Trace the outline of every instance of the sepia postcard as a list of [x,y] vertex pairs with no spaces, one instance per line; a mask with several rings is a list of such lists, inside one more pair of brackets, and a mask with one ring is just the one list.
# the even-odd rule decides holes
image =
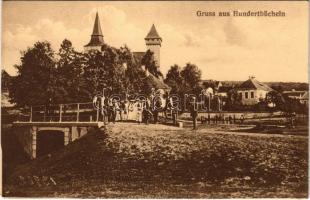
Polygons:
[[196,198],[213,199],[226,198],[308,198],[309,83],[308,77],[309,23],[309,1],[2,1],[1,92],[1,134],[2,182],[1,193],[3,197],[50,198]]

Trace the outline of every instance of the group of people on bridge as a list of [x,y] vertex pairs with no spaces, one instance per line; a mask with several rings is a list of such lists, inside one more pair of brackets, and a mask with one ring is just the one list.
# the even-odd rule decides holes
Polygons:
[[166,115],[167,110],[172,110],[168,106],[167,99],[164,98],[163,92],[159,90],[156,94],[149,97],[143,97],[132,100],[116,98],[110,97],[105,97],[101,96],[93,98],[93,102],[96,108],[99,109],[102,116],[102,121],[110,123],[114,123],[117,121],[137,121],[138,123],[142,123],[149,124],[151,118],[154,123],[158,123],[159,112],[163,114],[167,119],[167,113]]

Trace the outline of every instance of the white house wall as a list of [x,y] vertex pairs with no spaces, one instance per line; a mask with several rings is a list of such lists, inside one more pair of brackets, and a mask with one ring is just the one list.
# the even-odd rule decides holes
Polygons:
[[[241,90],[243,91],[238,91],[238,94],[241,95],[242,95],[242,104],[245,105],[253,105],[257,104],[260,100],[261,99],[265,99],[268,92],[269,91],[259,90]],[[255,94],[254,95],[252,98],[251,93]],[[247,99],[246,97],[246,93],[248,94]]]

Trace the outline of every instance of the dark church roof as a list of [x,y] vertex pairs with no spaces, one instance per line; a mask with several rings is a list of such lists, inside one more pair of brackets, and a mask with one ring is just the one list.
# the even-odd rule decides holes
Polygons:
[[145,38],[146,39],[161,39],[161,38],[158,33],[156,29],[154,24],[153,24],[149,32]]
[[97,11],[95,21],[92,34],[91,37],[91,38],[90,42],[86,45],[85,46],[85,47],[90,46],[102,46],[104,43],[101,27],[99,18],[98,13]]
[[92,35],[97,35],[101,36],[103,35],[102,33],[99,17],[97,12],[96,15],[95,22],[94,24],[93,31]]
[[142,59],[144,56],[146,52],[133,52],[133,56],[138,63],[141,63]]
[[238,89],[245,90],[249,90],[254,89],[254,90],[258,89],[266,91],[270,91],[274,90],[272,89],[268,86],[265,84],[261,83],[255,79],[253,78],[249,78],[249,79],[241,84],[238,88]]
[[153,75],[154,74],[149,73],[149,74],[146,79],[147,83],[148,84],[152,87],[156,88],[154,89],[159,89],[170,90],[171,88],[161,80]]

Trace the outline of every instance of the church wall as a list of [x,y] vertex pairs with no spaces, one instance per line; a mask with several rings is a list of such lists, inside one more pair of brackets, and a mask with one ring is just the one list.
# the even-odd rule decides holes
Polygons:
[[160,66],[160,45],[147,45],[147,49],[153,52],[154,54],[154,59],[157,65]]
[[89,52],[91,50],[96,50],[101,51],[101,46],[86,46],[88,47],[84,47],[85,52]]

